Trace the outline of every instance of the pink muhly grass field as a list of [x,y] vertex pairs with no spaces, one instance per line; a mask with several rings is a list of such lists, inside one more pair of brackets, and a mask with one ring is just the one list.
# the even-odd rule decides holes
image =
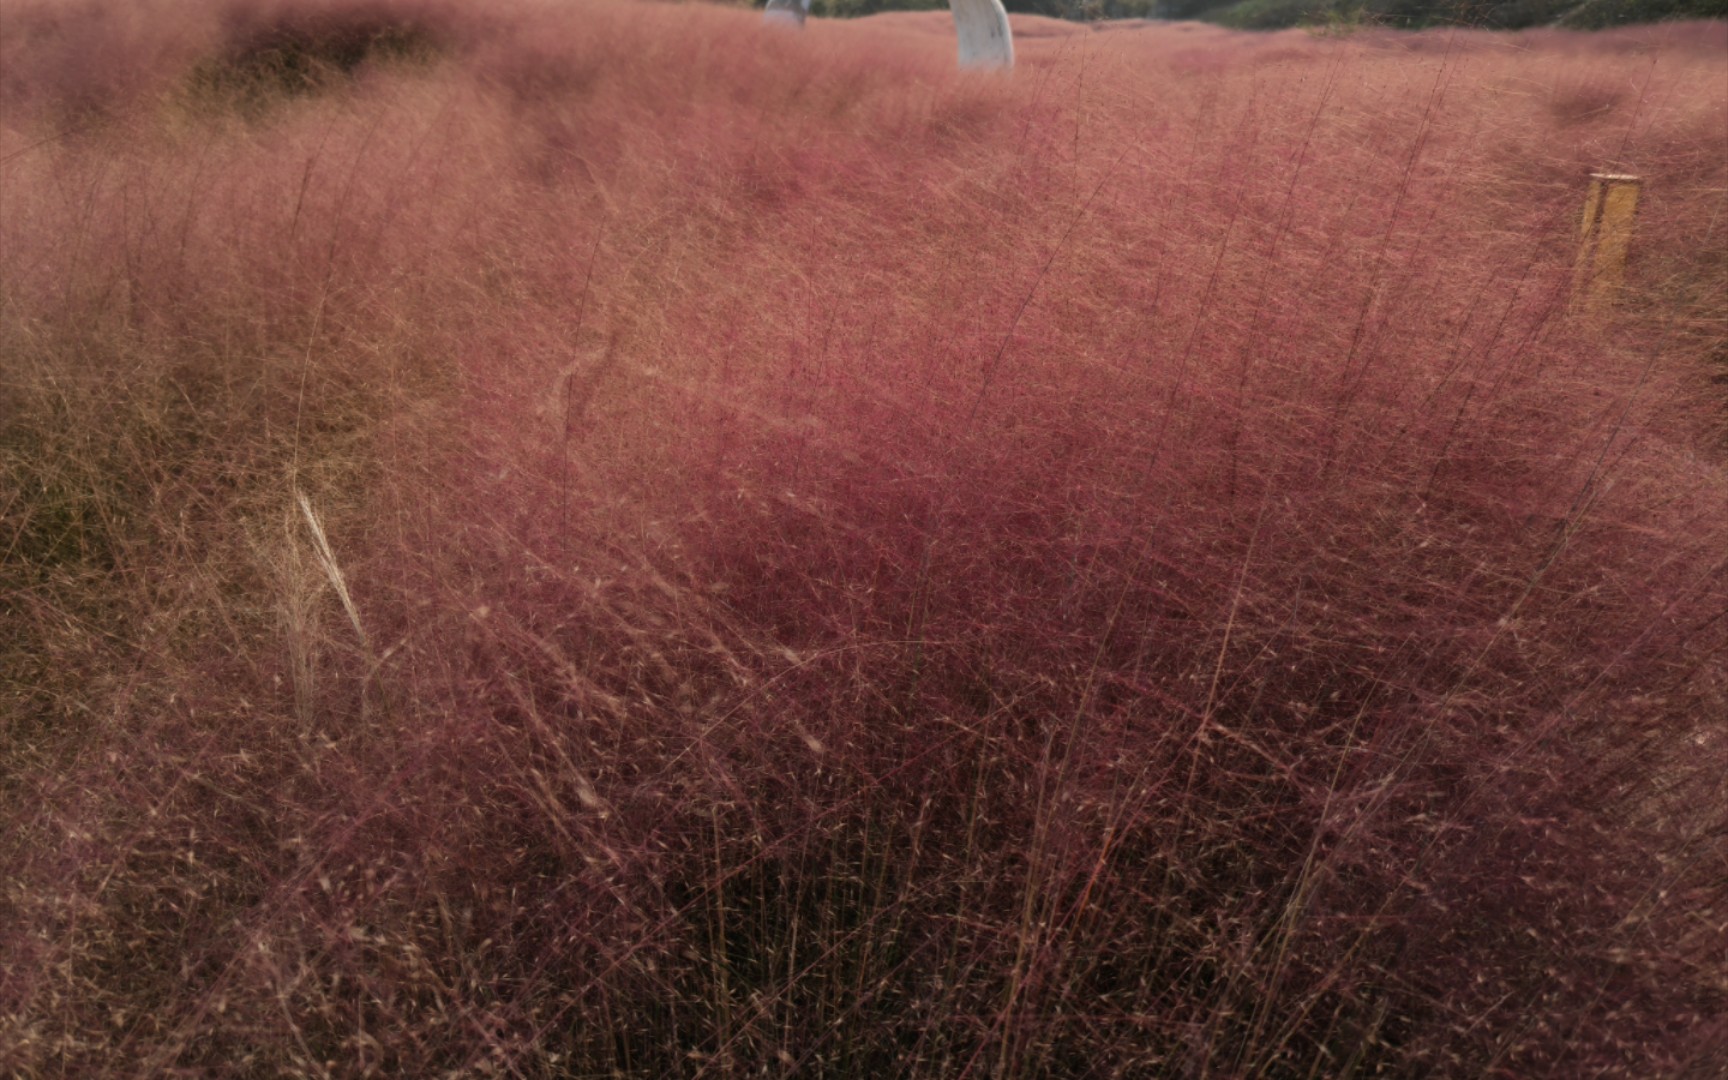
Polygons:
[[[1728,26],[1708,22],[1604,33],[1240,34],[1186,24],[1080,27],[1021,17],[1012,78],[957,74],[945,14],[893,15],[777,33],[750,10],[615,2],[0,4],[0,1072],[25,1076],[1710,1076],[1728,1060],[1728,457],[1721,365],[1728,359]],[[1569,308],[1578,215],[1592,170],[1638,173],[1645,191],[1624,295],[1596,316]]]

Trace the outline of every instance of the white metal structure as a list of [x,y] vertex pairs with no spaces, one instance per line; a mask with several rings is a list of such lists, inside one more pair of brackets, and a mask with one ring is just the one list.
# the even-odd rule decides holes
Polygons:
[[[958,39],[958,63],[962,68],[1011,69],[1014,64],[1012,37],[1006,11],[1001,0],[949,0]],[[763,20],[773,23],[802,26],[809,11],[810,0],[767,0]]]
[[808,14],[810,0],[767,0],[764,12],[764,21],[802,26]]
[[958,38],[958,63],[963,68],[992,68],[1011,69],[1014,64],[1012,37],[1006,11],[1001,0],[949,0]]

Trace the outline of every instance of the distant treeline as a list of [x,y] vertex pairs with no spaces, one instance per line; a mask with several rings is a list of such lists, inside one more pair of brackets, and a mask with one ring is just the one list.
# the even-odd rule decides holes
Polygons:
[[[1195,19],[1241,28],[1271,29],[1305,25],[1378,25],[1414,29],[1444,25],[1463,25],[1494,29],[1518,29],[1543,25],[1593,29],[1664,20],[1728,18],[1728,0],[1004,0],[1009,11],[1080,20],[1123,18]],[[833,17],[861,16],[883,11],[947,7],[947,0],[812,0],[816,14]]]

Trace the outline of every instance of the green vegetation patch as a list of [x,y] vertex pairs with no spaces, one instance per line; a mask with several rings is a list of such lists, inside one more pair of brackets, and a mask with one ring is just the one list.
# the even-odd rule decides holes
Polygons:
[[1715,19],[1728,18],[1728,0],[1585,0],[1559,18],[1559,25],[1575,29],[1601,29],[1638,23],[1687,19]]
[[237,27],[220,54],[195,67],[188,81],[193,98],[255,115],[284,100],[327,93],[350,82],[364,67],[384,65],[426,65],[438,58],[446,49],[445,35],[431,25],[394,12],[359,7],[286,15],[265,24]]

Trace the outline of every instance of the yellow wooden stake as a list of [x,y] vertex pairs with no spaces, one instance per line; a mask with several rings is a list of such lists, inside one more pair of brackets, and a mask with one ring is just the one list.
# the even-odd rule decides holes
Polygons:
[[1630,247],[1642,181],[1640,177],[1624,174],[1597,173],[1592,175],[1580,228],[1580,238],[1573,283],[1573,306],[1592,314],[1599,314],[1608,308],[1623,285],[1625,261]]

